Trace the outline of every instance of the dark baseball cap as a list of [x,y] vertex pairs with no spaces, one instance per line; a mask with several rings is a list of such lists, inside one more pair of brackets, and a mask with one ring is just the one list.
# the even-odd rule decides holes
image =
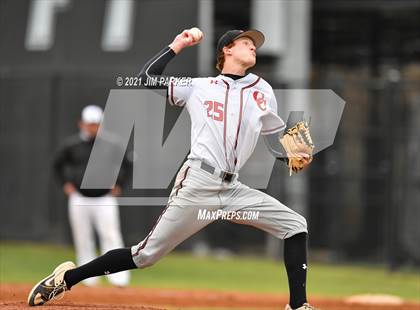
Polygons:
[[265,38],[263,33],[257,30],[249,30],[245,31],[241,30],[229,30],[219,38],[217,45],[217,53],[219,53],[223,48],[231,43],[235,40],[242,37],[249,37],[253,41],[256,48],[258,48],[264,44]]

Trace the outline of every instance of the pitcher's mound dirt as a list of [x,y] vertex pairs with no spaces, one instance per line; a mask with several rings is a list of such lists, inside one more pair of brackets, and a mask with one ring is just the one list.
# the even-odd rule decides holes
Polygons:
[[[81,309],[86,310],[108,310],[112,309],[131,310],[183,309],[282,309],[287,302],[287,296],[274,294],[241,293],[235,292],[223,292],[199,290],[158,289],[142,288],[89,288],[80,286],[73,288],[71,292],[66,292],[65,298],[35,309],[56,310]],[[27,295],[33,285],[0,284],[0,309],[11,310],[31,309],[26,304]],[[387,306],[351,304],[339,299],[318,298],[314,297],[310,302],[324,310],[330,310],[365,309],[370,310],[399,309],[420,310],[420,304],[408,303],[401,305],[391,305]]]

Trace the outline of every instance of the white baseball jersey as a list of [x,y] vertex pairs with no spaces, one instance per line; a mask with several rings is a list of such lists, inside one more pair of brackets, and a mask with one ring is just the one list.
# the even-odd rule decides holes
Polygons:
[[283,130],[286,126],[284,122],[277,114],[277,102],[271,86],[262,78],[250,73],[244,77],[236,80],[223,75],[215,77],[199,78],[194,78],[188,86],[170,83],[168,90],[168,100],[171,105],[186,106],[191,118],[191,151],[188,158],[200,160],[222,170],[237,173],[251,155],[255,148],[260,134],[271,134]]
[[[244,185],[235,177],[226,181],[220,171],[204,170],[203,162],[217,169],[237,173],[253,152],[260,134],[272,134],[285,129],[285,123],[277,114],[277,103],[271,86],[261,78],[253,74],[235,80],[223,75],[213,77],[192,79],[190,85],[178,84],[176,79],[169,83],[168,92],[168,100],[171,105],[186,106],[191,118],[191,152],[178,173],[166,207],[150,232],[141,242],[131,248],[134,263],[141,269],[152,265],[182,242],[214,221],[216,219],[199,219],[200,212],[204,209],[211,212],[226,211],[244,212],[249,211],[259,212],[259,219],[230,220],[236,223],[250,225],[265,231],[280,239],[285,239],[299,233],[307,233],[306,219],[267,194]],[[176,55],[170,48],[165,48],[145,65],[139,76],[148,76],[148,71],[159,76],[168,62]]]

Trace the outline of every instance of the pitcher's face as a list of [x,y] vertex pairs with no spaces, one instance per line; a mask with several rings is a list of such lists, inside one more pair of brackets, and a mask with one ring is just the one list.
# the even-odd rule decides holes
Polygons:
[[232,57],[233,57],[234,61],[241,64],[246,68],[250,68],[254,66],[256,62],[256,48],[253,41],[250,38],[246,37],[242,37],[234,41],[235,44],[230,48]]

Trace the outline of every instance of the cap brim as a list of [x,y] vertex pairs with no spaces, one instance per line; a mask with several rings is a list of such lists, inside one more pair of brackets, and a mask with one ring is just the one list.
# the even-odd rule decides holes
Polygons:
[[265,40],[265,37],[263,33],[257,30],[247,30],[238,35],[234,40],[238,39],[242,37],[248,37],[253,40],[254,44],[257,49],[262,46]]

